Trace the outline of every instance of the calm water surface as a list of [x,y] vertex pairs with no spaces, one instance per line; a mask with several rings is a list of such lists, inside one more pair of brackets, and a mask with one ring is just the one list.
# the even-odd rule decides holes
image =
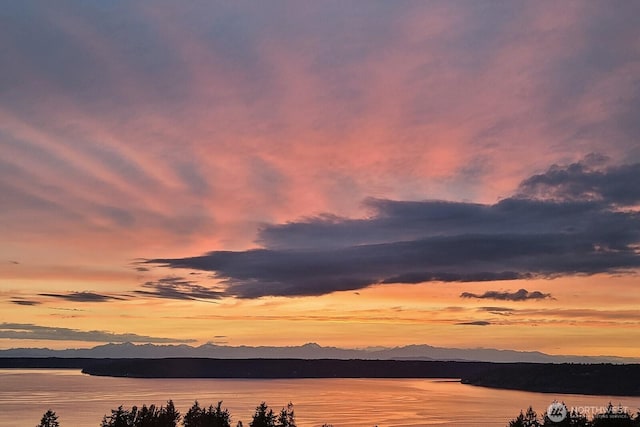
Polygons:
[[203,405],[215,404],[219,399],[231,411],[234,426],[241,419],[247,427],[256,406],[263,400],[276,411],[292,400],[299,427],[314,427],[329,422],[336,427],[347,426],[413,427],[422,426],[494,426],[503,427],[523,409],[531,405],[540,413],[555,399],[565,401],[568,406],[604,406],[610,401],[627,406],[635,413],[640,405],[640,398],[549,394],[499,390],[463,385],[458,382],[426,379],[298,379],[292,380],[140,379],[97,377],[88,376],[74,370],[34,370],[0,369],[0,427],[33,427],[38,423],[42,414],[51,407],[58,414],[61,427],[99,426],[103,416],[119,405],[165,404],[170,398],[183,415],[196,399]]

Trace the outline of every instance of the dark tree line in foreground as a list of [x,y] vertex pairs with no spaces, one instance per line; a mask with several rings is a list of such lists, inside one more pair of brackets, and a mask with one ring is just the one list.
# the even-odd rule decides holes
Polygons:
[[604,412],[595,414],[590,420],[586,415],[575,411],[569,411],[565,405],[564,407],[566,415],[562,421],[552,421],[546,412],[539,418],[537,414],[530,406],[526,412],[521,411],[519,415],[514,419],[510,421],[507,427],[545,427],[549,426],[566,427],[640,427],[640,411],[634,416],[622,407],[614,407],[610,402]]
[[[104,416],[100,427],[178,427],[181,421],[183,427],[231,427],[231,415],[228,409],[222,407],[222,400],[215,406],[211,405],[207,408],[203,407],[196,401],[183,417],[176,409],[172,400],[169,400],[166,406],[144,405],[140,408],[133,406],[130,410],[121,406],[111,410],[111,415]],[[519,415],[508,423],[507,427],[640,427],[640,411],[634,417],[625,407],[614,407],[610,402],[605,411],[596,414],[590,419],[585,415],[574,410],[570,411],[563,402],[564,414],[562,421],[553,421],[545,411],[540,418],[532,407],[528,408],[526,412],[520,411]],[[297,427],[292,403],[276,414],[265,402],[261,402],[256,408],[248,427]],[[40,422],[36,427],[60,427],[57,415],[50,409],[43,416]],[[238,421],[235,427],[243,427],[242,421]],[[323,427],[333,427],[326,423]]]
[[[222,400],[215,406],[211,405],[207,408],[203,407],[196,401],[183,417],[176,409],[172,400],[169,400],[166,406],[144,405],[140,408],[134,406],[130,409],[120,406],[116,409],[112,409],[110,415],[105,415],[99,427],[177,427],[181,420],[184,427],[231,427],[231,415],[228,409],[222,407]],[[256,409],[249,427],[296,427],[293,405],[290,403],[277,414],[263,401]],[[48,410],[43,416],[40,423],[35,427],[60,427],[57,416],[54,411]],[[235,427],[243,427],[242,421],[238,421]]]

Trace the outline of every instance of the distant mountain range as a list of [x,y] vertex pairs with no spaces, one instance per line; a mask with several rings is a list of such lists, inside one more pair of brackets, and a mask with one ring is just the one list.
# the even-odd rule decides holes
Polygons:
[[419,360],[462,361],[513,362],[552,363],[640,363],[640,358],[627,358],[612,356],[589,356],[551,355],[540,352],[529,352],[481,348],[469,349],[435,347],[427,345],[410,345],[401,347],[383,348],[346,349],[342,348],[321,346],[315,343],[309,343],[299,346],[278,347],[272,346],[234,346],[207,344],[195,347],[187,345],[165,345],[120,343],[102,345],[87,349],[77,349],[55,350],[44,348],[19,348],[0,350],[0,357],[48,357],[71,358],[161,358],[180,357],[234,359],[255,358],[277,359],[282,358],[311,359]]

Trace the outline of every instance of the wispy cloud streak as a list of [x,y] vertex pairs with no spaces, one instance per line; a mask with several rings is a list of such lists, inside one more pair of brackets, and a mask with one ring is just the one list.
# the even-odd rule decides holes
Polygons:
[[120,343],[124,342],[141,343],[168,343],[191,342],[194,340],[187,340],[148,336],[133,334],[119,334],[100,330],[84,331],[75,329],[16,323],[0,323],[0,339],[12,339],[51,340],[74,341],[101,342],[116,342]]
[[143,296],[168,299],[187,300],[204,300],[210,302],[221,298],[225,295],[223,292],[211,289],[180,277],[166,277],[155,281],[146,282],[142,288],[133,292],[139,296]]
[[[459,296],[463,298],[485,299],[489,299],[505,301],[515,301],[538,300],[551,298],[551,294],[545,293],[538,291],[528,291],[525,289],[520,289],[514,292],[504,291],[487,291],[482,294],[477,294],[469,292],[464,292]],[[503,310],[487,310],[490,311],[505,311]],[[496,307],[488,307],[492,309]]]
[[39,301],[34,300],[18,299],[11,299],[10,302],[17,305],[26,306],[36,306],[41,304],[41,302]]
[[456,323],[456,325],[471,326],[486,326],[491,325],[491,322],[487,321],[471,321],[469,322],[462,322]]
[[52,293],[42,293],[38,295],[42,296],[56,298],[76,302],[106,302],[116,300],[124,300],[126,299],[120,296],[104,295],[93,292],[85,291],[80,292],[71,292],[66,294]]

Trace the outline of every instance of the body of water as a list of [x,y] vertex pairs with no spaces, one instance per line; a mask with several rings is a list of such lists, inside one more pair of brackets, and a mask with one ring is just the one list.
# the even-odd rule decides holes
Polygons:
[[604,406],[610,401],[615,405],[627,406],[632,413],[638,412],[640,398],[549,394],[491,389],[461,384],[457,382],[431,379],[297,379],[275,380],[219,379],[144,379],[92,377],[73,370],[31,369],[0,369],[0,427],[33,427],[38,423],[42,414],[51,407],[58,414],[61,427],[99,426],[103,416],[120,405],[127,406],[148,404],[165,404],[170,398],[183,415],[197,398],[201,406],[215,404],[221,399],[232,415],[233,425],[240,420],[248,427],[255,407],[263,400],[277,412],[289,402],[293,402],[299,427],[314,427],[329,422],[336,427],[347,426],[413,427],[422,426],[492,426],[503,427],[523,409],[531,405],[541,414],[554,399],[563,401],[570,407],[581,407],[588,411]]

